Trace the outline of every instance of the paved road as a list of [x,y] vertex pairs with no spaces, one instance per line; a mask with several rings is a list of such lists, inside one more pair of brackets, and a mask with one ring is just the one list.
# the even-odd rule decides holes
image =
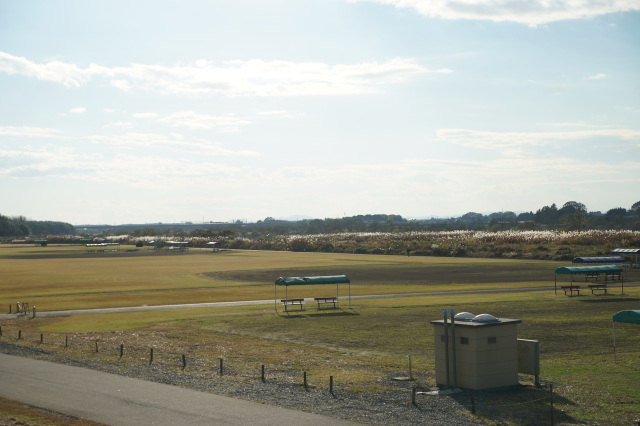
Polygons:
[[85,419],[112,425],[247,425],[251,424],[270,425],[295,424],[322,425],[330,424],[348,425],[353,423],[333,418],[196,391],[67,365],[0,354],[0,396]]

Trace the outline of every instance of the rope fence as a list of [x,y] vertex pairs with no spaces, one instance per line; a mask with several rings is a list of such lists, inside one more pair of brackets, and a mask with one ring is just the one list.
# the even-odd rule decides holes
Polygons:
[[[208,370],[220,376],[241,376],[243,373],[228,367],[229,360],[219,356],[217,362],[195,357],[188,357],[186,353],[179,353],[161,352],[155,347],[128,346],[122,343],[110,345],[106,342],[88,337],[72,339],[69,335],[58,333],[46,336],[40,332],[36,339],[32,339],[20,329],[10,330],[0,325],[0,339],[10,344],[13,336],[15,336],[15,343],[22,345],[31,343],[37,347],[43,345],[56,346],[64,350],[75,349],[86,355],[92,353],[104,357],[111,358],[115,361],[133,362],[152,366],[175,367],[183,371],[189,368]],[[282,375],[283,371],[273,369],[271,379],[267,377],[269,372],[264,364],[260,364],[256,370],[255,377],[263,382],[281,383],[276,378]],[[306,371],[300,371],[300,381],[293,384],[299,384],[306,391],[316,387],[311,385],[309,379],[311,375]],[[329,376],[327,389],[334,394],[334,376]],[[292,384],[288,381],[282,384]]]
[[[188,357],[186,353],[176,353],[158,352],[157,348],[151,347],[129,346],[119,343],[101,341],[90,336],[73,340],[67,335],[57,334],[46,336],[42,333],[35,339],[30,340],[19,328],[11,333],[0,325],[0,339],[11,341],[11,335],[15,336],[16,343],[20,342],[57,346],[66,350],[73,347],[87,354],[92,353],[105,357],[112,357],[114,361],[138,362],[142,365],[173,367],[177,370],[202,369],[210,371],[212,376],[242,376],[246,374],[246,370],[241,371],[230,369],[228,364],[230,360],[223,357],[218,357],[218,362],[196,357]],[[458,404],[462,407],[468,409],[474,414],[478,408],[486,410],[515,407],[527,404],[539,403],[543,401],[550,400],[553,407],[553,393],[551,384],[549,395],[531,400],[507,404],[495,404],[491,405],[477,404],[472,394],[470,404]],[[287,375],[290,370],[271,370],[271,376],[268,381],[265,365],[261,364],[251,376],[264,383],[285,384],[292,384],[291,380],[283,382],[280,378]],[[299,371],[301,381],[294,381],[293,385],[298,384],[305,392],[317,386],[311,386],[308,371]],[[335,384],[334,375],[329,375],[327,389],[330,394],[335,395]],[[411,404],[417,406],[416,396],[426,392],[417,392],[418,387],[413,387],[411,394]]]

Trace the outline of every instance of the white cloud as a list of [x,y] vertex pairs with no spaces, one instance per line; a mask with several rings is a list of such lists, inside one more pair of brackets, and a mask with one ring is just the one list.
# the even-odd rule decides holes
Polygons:
[[151,154],[138,155],[121,152],[114,156],[107,156],[95,154],[79,153],[72,149],[64,148],[47,149],[41,148],[37,150],[0,150],[0,177],[41,179],[60,178],[70,181],[87,182],[94,182],[151,188],[174,188],[180,190],[192,186],[204,187],[220,183],[220,176],[228,176],[232,182],[234,177],[241,177],[244,171],[239,168],[205,160],[195,163],[189,159],[159,156]]
[[560,141],[570,141],[599,137],[611,137],[626,140],[640,139],[640,130],[628,129],[608,129],[592,129],[572,131],[542,132],[500,132],[463,129],[438,129],[437,134],[438,139],[454,144],[472,148],[499,150],[515,150],[530,147],[542,146],[556,143]]
[[58,135],[60,131],[56,129],[24,126],[0,126],[0,135],[14,136],[33,137],[50,137]]
[[205,114],[201,114],[193,111],[186,111],[168,115],[157,120],[175,127],[186,127],[194,129],[204,129],[217,128],[223,131],[237,131],[242,126],[250,124],[249,121],[237,118],[232,115],[218,116],[214,116]]
[[[534,157],[513,160],[493,159],[488,161],[474,160],[411,159],[403,161],[360,164],[329,164],[292,166],[287,163],[258,167],[246,164],[233,166],[202,155],[198,161],[178,155],[164,157],[157,148],[141,151],[122,149],[133,140],[162,139],[159,135],[133,135],[120,140],[114,155],[83,154],[68,149],[0,151],[0,177],[27,180],[36,183],[56,178],[68,185],[75,183],[104,185],[117,189],[117,201],[160,206],[162,221],[179,205],[187,205],[189,210],[222,212],[221,207],[256,218],[287,213],[283,205],[290,209],[295,200],[305,200],[304,205],[341,205],[340,209],[357,209],[357,213],[365,213],[393,205],[395,213],[442,215],[495,209],[496,198],[510,206],[518,205],[528,209],[540,207],[540,203],[531,205],[531,200],[566,200],[567,194],[591,188],[591,184],[619,187],[632,187],[640,182],[637,172],[640,168],[640,162],[633,159],[616,161],[613,168],[608,158],[589,160],[559,157],[544,161]],[[323,217],[335,217],[335,208],[305,213]],[[117,202],[106,193],[101,203]],[[593,201],[586,197],[572,197],[590,205]],[[416,200],[428,200],[428,205],[422,204]],[[359,195],[356,203],[353,197],[354,193]]]
[[259,112],[259,114],[257,115],[264,116],[287,117],[289,117],[293,116],[287,111],[285,110],[275,110],[273,111],[269,111]]
[[110,127],[117,128],[128,128],[133,126],[133,123],[129,122],[117,121],[113,122],[113,121],[106,125],[105,126],[105,127],[110,128]]
[[126,149],[146,148],[156,150],[163,148],[186,153],[195,154],[199,156],[234,156],[255,157],[261,155],[257,152],[247,150],[235,151],[223,148],[221,144],[201,139],[187,140],[178,134],[167,135],[151,133],[140,133],[131,132],[118,135],[109,136],[105,135],[95,135],[88,138],[95,143],[99,143],[107,145],[116,146]]
[[223,66],[214,66],[210,62],[201,60],[192,65],[167,67],[158,65],[133,64],[127,67],[108,68],[92,64],[85,68],[57,61],[40,64],[22,57],[17,57],[0,51],[0,70],[10,74],[17,74],[62,84],[68,87],[78,87],[86,84],[94,77],[110,78],[112,87],[127,91],[137,88],[162,93],[187,94],[218,94],[228,96],[314,96],[359,94],[375,92],[381,86],[400,82],[418,74],[431,73],[451,73],[449,69],[430,70],[415,63],[412,59],[398,58],[381,63],[375,62],[350,65],[341,64],[331,65],[323,63],[299,63],[287,61],[270,61],[254,60],[225,62]]
[[137,113],[133,114],[134,119],[135,118],[144,119],[155,118],[159,117],[159,114],[150,112],[147,112],[143,113]]
[[535,26],[558,21],[577,19],[587,19],[607,14],[640,10],[640,2],[632,0],[492,0],[350,0],[355,1],[369,1],[392,5],[399,8],[411,8],[423,15],[430,17],[455,20],[459,19],[486,20],[497,22],[515,22],[531,26]]
[[118,80],[113,80],[111,81],[111,85],[116,88],[125,91],[129,91],[133,88],[132,87],[128,80],[120,79],[116,79]]
[[75,107],[77,108],[72,108],[68,111],[71,113],[76,114],[82,114],[86,112],[87,111],[86,108],[82,107]]
[[81,68],[74,64],[70,64],[55,60],[44,64],[38,64],[23,57],[17,57],[5,52],[0,51],[0,70],[10,74],[17,74],[35,78],[39,80],[56,82],[62,84],[67,87],[78,87],[84,85],[95,75],[110,75],[113,73],[107,68],[92,64],[85,68]]
[[599,74],[589,76],[589,79],[603,79],[607,77],[607,75],[603,73],[599,73]]

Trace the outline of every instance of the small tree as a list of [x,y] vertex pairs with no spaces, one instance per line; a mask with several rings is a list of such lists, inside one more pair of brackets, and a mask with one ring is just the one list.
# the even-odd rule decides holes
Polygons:
[[618,208],[614,208],[607,211],[606,216],[607,221],[612,223],[621,224],[624,220],[625,215],[626,217],[627,211],[625,208],[619,207]]
[[565,228],[570,231],[578,231],[580,232],[590,228],[591,226],[591,221],[589,217],[585,213],[581,211],[577,211],[573,213],[569,213],[565,214],[562,218],[562,222]]

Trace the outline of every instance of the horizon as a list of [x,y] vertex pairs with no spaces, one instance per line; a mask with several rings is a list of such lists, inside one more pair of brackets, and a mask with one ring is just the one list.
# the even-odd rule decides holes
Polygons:
[[640,2],[570,0],[521,2],[516,0],[350,0],[204,1],[123,1],[38,0],[0,3],[0,181],[4,203],[0,215],[82,224],[258,221],[268,217],[340,218],[391,210],[404,218],[456,218],[468,212],[530,211],[576,199],[591,211],[627,208],[639,200],[633,189],[640,184],[640,24]]
[[[112,227],[123,226],[162,225],[208,225],[235,224],[239,222],[247,224],[255,224],[260,222],[264,222],[268,219],[272,219],[277,222],[291,222],[321,220],[338,220],[351,217],[366,216],[399,216],[406,221],[454,220],[460,218],[466,214],[471,213],[479,214],[486,217],[495,214],[512,213],[518,216],[521,214],[535,214],[539,209],[535,211],[531,210],[527,211],[512,211],[510,210],[486,212],[477,212],[471,211],[456,215],[438,216],[407,217],[392,213],[368,213],[350,216],[334,217],[315,217],[303,215],[292,215],[285,217],[278,217],[268,216],[264,218],[251,221],[244,219],[232,219],[227,221],[217,220],[184,220],[172,222],[168,221],[142,222],[104,223],[81,223],[75,224],[64,221],[59,222],[68,223],[74,227],[91,226],[108,226]],[[587,210],[586,215],[605,215],[607,212],[597,211],[591,211]],[[36,220],[24,217],[28,221],[39,221]]]

